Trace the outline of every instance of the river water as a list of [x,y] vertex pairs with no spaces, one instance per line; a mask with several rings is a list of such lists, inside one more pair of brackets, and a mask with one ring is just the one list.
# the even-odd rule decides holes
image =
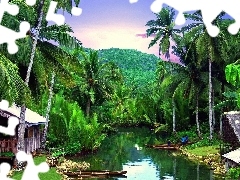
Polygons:
[[179,155],[176,151],[173,153],[169,151],[165,150],[158,150],[147,148],[146,149],[145,144],[152,144],[156,140],[156,136],[152,133],[146,129],[142,128],[136,128],[130,131],[128,130],[124,132],[122,131],[110,136],[105,139],[97,153],[79,158],[73,160],[76,161],[85,161],[91,163],[91,170],[109,170],[118,171],[122,170],[127,171],[126,177],[107,178],[109,179],[116,180],[124,179],[131,180],[219,180],[223,178],[213,176],[213,171],[207,167],[190,161],[184,157]]

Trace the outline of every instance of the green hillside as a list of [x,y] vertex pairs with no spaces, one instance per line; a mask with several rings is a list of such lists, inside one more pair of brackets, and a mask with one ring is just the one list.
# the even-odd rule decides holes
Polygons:
[[99,50],[99,57],[105,61],[112,61],[116,63],[122,70],[127,84],[131,85],[135,88],[141,87],[147,85],[147,84],[152,82],[155,78],[155,74],[156,66],[158,59],[159,58],[154,55],[148,54],[147,53],[143,53],[139,51],[131,49],[130,49],[109,48],[111,49],[105,49]]
[[[156,65],[159,60],[159,58],[152,54],[149,54],[145,53],[132,49],[127,49],[112,48],[108,49],[102,49],[98,50],[100,59],[104,62],[106,62],[111,61],[117,64],[121,69],[125,78],[125,81],[127,85],[131,85],[132,88],[136,90],[140,88],[145,88],[149,84],[150,84],[154,81],[155,77],[155,75]],[[90,48],[83,48],[86,52],[90,51]],[[70,51],[72,50],[67,50]]]

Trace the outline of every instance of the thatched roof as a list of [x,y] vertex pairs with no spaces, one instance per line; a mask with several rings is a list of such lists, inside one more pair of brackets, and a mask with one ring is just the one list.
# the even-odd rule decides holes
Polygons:
[[231,112],[227,112],[223,113],[225,114],[227,119],[228,119],[229,123],[232,127],[237,137],[239,142],[240,142],[240,111],[229,111]]
[[[46,121],[45,117],[41,116],[37,113],[27,108],[26,107],[25,119],[26,123],[33,124],[41,124],[46,122]],[[16,116],[16,117],[20,118],[21,107],[19,107],[14,104],[6,110],[8,111],[7,112],[11,113],[11,114]]]
[[233,161],[237,163],[240,163],[240,148],[239,148],[235,150],[230,152],[223,155],[222,156]]

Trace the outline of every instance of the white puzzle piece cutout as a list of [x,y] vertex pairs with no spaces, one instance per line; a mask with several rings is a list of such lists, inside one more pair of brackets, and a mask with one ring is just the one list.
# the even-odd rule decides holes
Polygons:
[[[8,52],[11,54],[15,54],[18,50],[18,46],[17,46],[15,41],[18,39],[20,39],[26,37],[26,34],[29,29],[30,29],[30,25],[28,22],[24,21],[20,23],[20,28],[19,26],[20,32],[16,32],[4,26],[0,25],[0,35],[1,33],[0,40],[0,44],[7,43],[8,45]],[[14,16],[18,14],[19,12],[19,8],[17,5],[9,4],[9,0],[1,0],[0,5],[0,23],[2,20],[3,16],[5,12],[8,12],[9,14]]]
[[237,7],[240,7],[240,0],[232,0],[228,1],[222,0],[213,0],[209,1],[195,0],[156,0],[151,4],[150,9],[155,13],[157,13],[161,11],[163,4],[166,4],[178,11],[178,14],[175,21],[176,25],[182,25],[184,24],[186,20],[183,13],[189,11],[201,10],[203,18],[203,21],[205,25],[210,36],[215,37],[219,34],[220,31],[218,27],[212,24],[212,21],[223,11],[227,13],[234,18],[236,22],[234,24],[230,25],[228,29],[229,33],[234,34],[235,34],[239,31],[240,25],[240,12]]
[[36,0],[26,0],[26,4],[30,6],[34,6],[36,4]]
[[17,117],[11,116],[8,118],[8,127],[6,127],[0,126],[0,133],[1,133],[13,136],[15,135],[15,131],[16,127],[19,123],[19,119]]
[[7,177],[8,173],[9,173],[11,168],[10,164],[4,162],[0,164],[0,180],[14,180],[14,179]]
[[22,151],[19,151],[16,155],[17,160],[21,162],[23,162],[27,161],[27,164],[25,170],[24,169],[23,175],[21,180],[40,180],[38,175],[41,171],[41,173],[45,173],[49,171],[49,165],[45,162],[40,163],[39,165],[35,165],[33,159],[32,155],[30,153],[29,155]]
[[9,107],[9,102],[6,100],[2,100],[0,103],[0,109],[4,111],[6,111]]
[[57,6],[58,2],[54,1],[51,1],[50,4],[46,17],[46,20],[49,21],[53,21],[59,26],[64,24],[65,22],[65,17],[61,14],[59,14],[55,13]]
[[129,3],[134,4],[132,3],[137,3],[139,1],[137,0],[129,0]]

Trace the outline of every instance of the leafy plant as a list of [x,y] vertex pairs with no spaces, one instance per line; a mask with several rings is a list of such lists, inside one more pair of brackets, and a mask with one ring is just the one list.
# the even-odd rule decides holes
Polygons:
[[12,152],[2,152],[1,151],[0,156],[7,157],[12,157],[16,155]]
[[237,88],[238,97],[237,98],[237,104],[240,109],[240,60],[239,60],[234,63],[227,65],[225,69],[226,79],[227,81]]
[[232,180],[238,180],[240,176],[240,167],[235,167],[237,168],[230,168],[227,173],[227,178],[230,178]]

